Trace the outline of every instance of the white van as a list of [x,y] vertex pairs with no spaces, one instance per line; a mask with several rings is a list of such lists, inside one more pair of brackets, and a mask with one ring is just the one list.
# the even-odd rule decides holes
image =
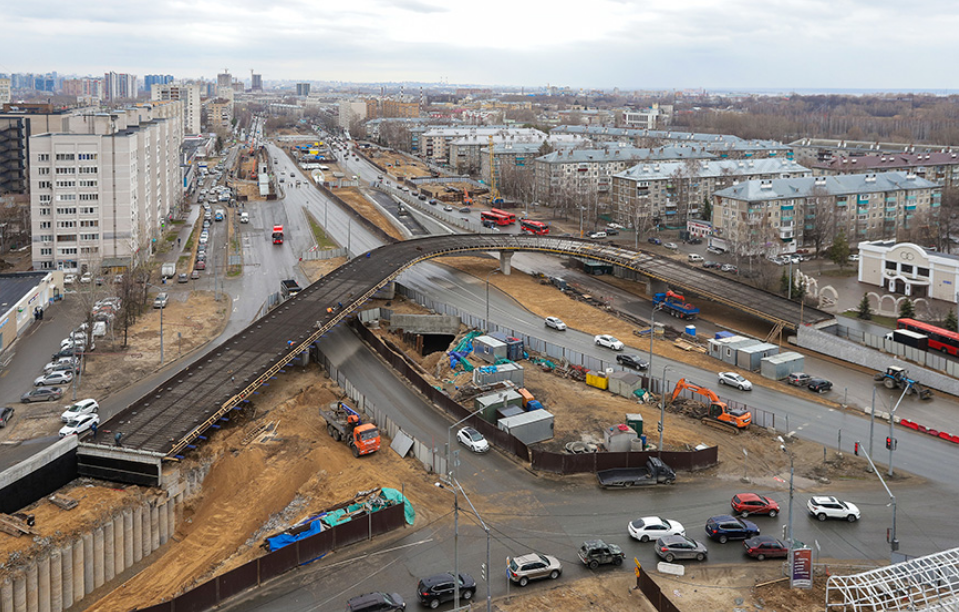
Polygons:
[[694,263],[695,262],[700,262],[705,261],[703,257],[697,254],[689,254],[688,257],[688,262]]
[[239,222],[245,224],[249,223],[249,214],[246,212],[241,212],[239,216]]

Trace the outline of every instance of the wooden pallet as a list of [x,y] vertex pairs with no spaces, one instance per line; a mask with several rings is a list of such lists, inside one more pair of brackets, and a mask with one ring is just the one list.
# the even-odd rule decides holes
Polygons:
[[0,531],[16,537],[18,537],[24,534],[39,535],[39,532],[30,527],[24,520],[5,514],[0,514]]
[[60,494],[53,494],[48,498],[51,503],[64,510],[71,510],[76,507],[77,507],[79,502],[73,499]]

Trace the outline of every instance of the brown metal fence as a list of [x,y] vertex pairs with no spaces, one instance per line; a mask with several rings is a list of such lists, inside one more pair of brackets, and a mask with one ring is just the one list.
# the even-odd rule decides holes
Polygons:
[[679,608],[674,605],[647,573],[640,568],[637,572],[637,587],[646,597],[659,612],[680,612]]
[[394,530],[405,524],[405,505],[397,504],[333,527],[263,556],[200,585],[168,601],[145,608],[139,612],[202,612],[214,608],[233,596],[251,587],[255,587],[296,567],[314,560],[332,550]]
[[[531,466],[534,470],[561,474],[594,473],[601,470],[617,468],[640,467],[644,466],[648,458],[660,456],[657,451],[643,451],[631,452],[567,454],[530,448]],[[661,456],[664,462],[677,471],[696,471],[716,464],[718,460],[718,447],[712,447],[695,451],[662,451]]]

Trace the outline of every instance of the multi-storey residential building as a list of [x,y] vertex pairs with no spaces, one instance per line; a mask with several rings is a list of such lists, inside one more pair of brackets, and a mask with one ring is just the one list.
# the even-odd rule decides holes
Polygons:
[[11,79],[6,77],[0,77],[0,105],[9,104],[11,100]]
[[669,146],[650,149],[613,144],[602,148],[578,148],[556,151],[535,159],[533,164],[536,200],[545,205],[565,199],[597,195],[601,198],[608,196],[612,182],[612,176],[643,162],[656,162],[694,159],[714,159],[714,155],[702,148],[679,146]]
[[133,99],[137,97],[137,76],[123,73],[118,73],[112,72],[105,73],[104,80],[103,99],[110,101],[116,101],[126,99]]
[[154,85],[163,85],[171,83],[175,80],[172,75],[146,75],[144,78],[144,89],[149,96]]
[[62,93],[68,95],[86,99],[99,100],[103,99],[103,79],[97,78],[81,78],[77,79],[66,79],[62,81]]
[[637,110],[629,110],[623,113],[623,122],[625,127],[630,128],[640,128],[652,130],[665,127],[670,124],[673,112],[673,105],[665,105],[653,104],[651,107]]
[[878,173],[894,171],[911,173],[946,187],[959,187],[959,154],[950,151],[923,153],[907,153],[849,156],[839,155],[809,165],[815,176],[831,176],[847,174]]
[[310,92],[310,83],[296,83],[296,95],[299,97],[304,97],[309,96]]
[[154,85],[151,91],[151,99],[157,101],[164,101],[179,100],[183,102],[184,134],[199,134],[201,130],[201,121],[202,111],[200,91],[200,86],[196,84],[177,84],[171,83]]
[[[522,142],[543,141],[547,136],[544,132],[531,128],[518,128],[503,126],[459,126],[455,127],[441,127],[430,129],[420,136],[421,153],[435,163],[459,167],[467,166],[467,157],[471,160],[474,171],[479,170],[479,148],[489,145],[489,136],[494,136],[495,142]],[[460,163],[451,151],[454,140],[462,150],[455,155],[464,157]],[[476,147],[475,154],[469,151],[469,147]]]
[[902,172],[879,173],[749,181],[714,192],[712,209],[713,241],[718,246],[741,253],[766,254],[793,252],[799,247],[821,251],[828,247],[839,231],[843,231],[850,243],[879,239],[918,240],[937,235],[941,189],[936,183]]
[[597,126],[578,126],[562,125],[551,129],[551,135],[564,134],[579,134],[601,143],[618,143],[640,147],[655,147],[667,145],[695,146],[702,147],[721,158],[741,159],[767,157],[792,157],[792,148],[776,141],[764,140],[746,140],[733,135],[710,134],[634,128],[621,128]]
[[0,194],[7,193],[26,194],[29,176],[29,138],[34,135],[54,131],[61,131],[65,128],[67,119],[75,110],[54,109],[51,104],[19,104],[6,105],[0,109]]
[[217,98],[208,104],[208,123],[210,129],[222,128],[229,129],[232,124],[234,103],[232,101],[220,98]]
[[182,192],[180,161],[180,143],[182,139],[182,102],[172,101],[148,103],[107,113],[80,114],[69,117],[65,131],[32,136],[30,140],[30,200],[33,243],[32,256],[34,269],[120,269],[152,256],[154,241],[159,238],[161,225],[174,213]]
[[802,138],[788,144],[802,164],[810,166],[817,162],[827,161],[837,156],[855,157],[869,155],[883,155],[910,154],[944,152],[942,146],[909,144],[889,142],[861,141],[842,139]]
[[498,146],[536,145],[541,147],[548,140],[553,147],[574,146],[578,144],[584,144],[580,138],[567,135],[560,135],[553,137],[534,129],[524,128],[513,128],[513,129],[483,136],[471,135],[454,140],[449,143],[449,165],[459,173],[480,174],[485,160],[488,172],[489,145]]
[[262,82],[262,75],[258,74],[251,74],[251,91],[262,91],[263,87]]
[[362,101],[352,101],[344,100],[339,102],[338,107],[339,114],[338,117],[338,126],[345,131],[349,131],[354,124],[364,120],[366,118],[367,106],[366,102]]
[[659,225],[674,228],[685,228],[687,221],[699,215],[702,203],[716,191],[739,182],[749,180],[811,176],[810,171],[790,160],[768,159],[751,160],[689,160],[639,164],[612,177],[612,214],[622,223],[634,222],[639,227],[651,227]]

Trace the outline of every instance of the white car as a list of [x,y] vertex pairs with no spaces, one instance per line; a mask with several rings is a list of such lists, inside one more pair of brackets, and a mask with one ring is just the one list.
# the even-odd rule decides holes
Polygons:
[[[68,338],[61,341],[60,350],[66,350],[75,349],[82,352],[87,350],[87,346],[85,340],[75,340],[71,338]],[[88,350],[91,351],[95,350],[95,343],[90,345]]]
[[60,366],[67,365],[79,366],[79,360],[73,357],[61,357],[46,364],[43,369],[44,373],[49,373]]
[[615,223],[608,223],[606,228],[619,230],[626,229],[622,225]]
[[89,414],[94,414],[98,413],[99,408],[97,400],[91,399],[85,399],[67,407],[67,408],[61,415],[61,421],[65,423],[75,420],[84,415]]
[[689,262],[703,262],[704,258],[700,255],[696,254],[689,254],[687,258]]
[[628,532],[631,537],[641,542],[654,541],[661,537],[669,535],[685,535],[685,530],[682,524],[678,522],[660,517],[653,516],[640,518],[630,522],[628,525]]
[[545,326],[561,331],[565,331],[567,329],[567,325],[559,318],[550,316],[544,319]]
[[90,430],[94,423],[99,424],[100,420],[98,415],[93,413],[89,413],[80,416],[64,425],[59,431],[59,437],[64,437],[70,435],[79,434],[84,432]]
[[64,285],[70,285],[74,284],[77,280],[77,278],[75,274],[68,274],[64,276]]
[[737,373],[733,372],[720,372],[718,375],[718,380],[719,384],[735,387],[744,391],[750,391],[752,388],[752,383]]
[[593,338],[596,345],[605,347],[616,351],[620,351],[624,350],[625,346],[623,343],[611,335],[604,334],[602,335],[598,335]]
[[465,427],[458,431],[457,436],[458,442],[464,445],[473,452],[478,453],[484,453],[489,451],[490,447],[488,442],[483,435],[471,427]]
[[861,515],[858,507],[850,502],[843,502],[832,496],[814,496],[807,501],[807,509],[811,515],[815,517],[820,521],[824,521],[828,518],[842,519],[851,522],[857,521]]
[[73,378],[73,372],[68,370],[69,371],[56,371],[45,374],[39,377],[34,380],[34,386],[41,387],[58,386],[70,383]]
[[82,283],[88,283],[92,282],[92,274],[90,273],[85,273],[80,277],[79,282]]
[[603,239],[607,238],[607,233],[604,231],[600,231],[596,232],[592,232],[588,234],[588,238],[596,240],[599,239]]

